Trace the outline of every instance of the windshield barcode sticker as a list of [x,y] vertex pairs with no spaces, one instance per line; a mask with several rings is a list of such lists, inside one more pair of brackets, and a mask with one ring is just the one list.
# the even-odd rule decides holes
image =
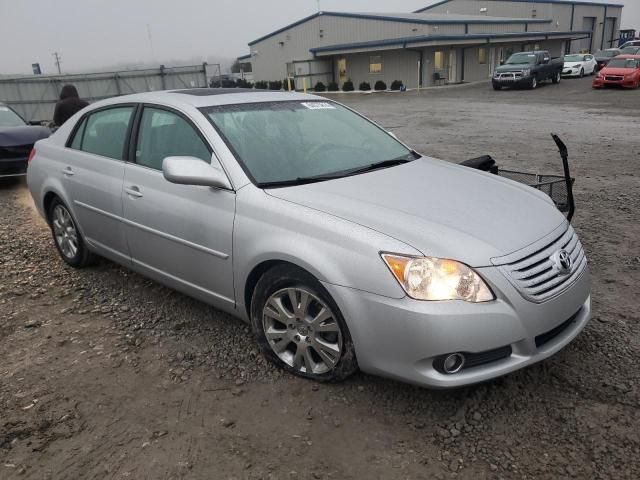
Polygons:
[[301,104],[307,108],[310,109],[334,109],[336,108],[329,103],[327,102],[302,102]]

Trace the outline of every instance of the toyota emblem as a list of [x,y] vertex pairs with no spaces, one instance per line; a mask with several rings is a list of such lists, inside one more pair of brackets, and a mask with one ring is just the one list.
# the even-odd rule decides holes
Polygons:
[[555,254],[553,259],[555,263],[560,274],[565,275],[571,272],[572,262],[571,256],[566,250],[562,249]]

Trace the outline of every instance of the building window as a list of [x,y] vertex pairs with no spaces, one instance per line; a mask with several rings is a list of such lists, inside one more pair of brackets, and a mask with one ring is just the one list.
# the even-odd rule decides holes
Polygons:
[[382,73],[382,57],[380,56],[370,56],[369,73],[372,74],[377,74]]
[[487,62],[487,49],[483,47],[480,47],[478,51],[478,63],[481,64],[486,64]]
[[443,70],[444,68],[444,52],[440,51],[436,51],[435,53],[434,60],[434,66],[435,70]]

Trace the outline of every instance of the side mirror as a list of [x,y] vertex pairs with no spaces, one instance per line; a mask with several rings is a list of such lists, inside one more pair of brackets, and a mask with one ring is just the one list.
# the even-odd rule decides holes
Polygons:
[[543,59],[543,63],[547,64],[549,62],[550,58],[546,57]]
[[504,65],[505,64],[505,60],[503,59],[500,60],[500,65]]
[[187,156],[174,156],[163,159],[162,169],[165,179],[171,183],[187,185],[207,186],[212,187],[230,189],[231,186],[226,175],[221,169],[217,168],[198,158]]

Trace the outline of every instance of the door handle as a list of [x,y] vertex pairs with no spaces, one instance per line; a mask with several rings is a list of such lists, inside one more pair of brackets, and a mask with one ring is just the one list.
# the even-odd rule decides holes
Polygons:
[[61,172],[66,176],[73,176],[75,173],[70,166],[68,166]]
[[135,186],[134,186],[129,187],[124,189],[125,193],[126,193],[132,197],[138,198],[143,197],[143,195],[140,191],[139,187]]

